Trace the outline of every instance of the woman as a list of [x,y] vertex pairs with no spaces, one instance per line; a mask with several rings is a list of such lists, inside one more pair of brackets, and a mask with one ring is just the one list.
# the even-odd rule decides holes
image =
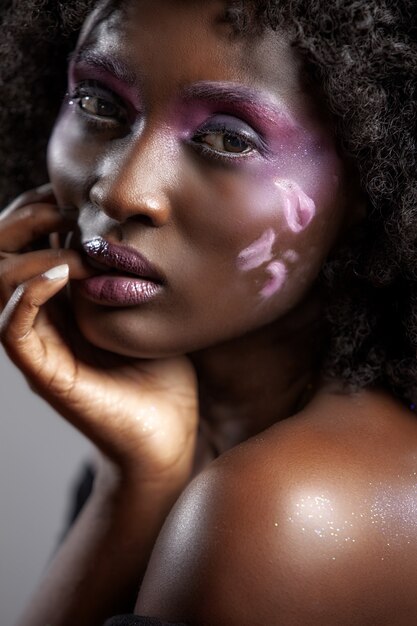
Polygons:
[[[134,613],[192,625],[415,624],[417,533],[416,522],[417,422],[409,406],[416,400],[415,269],[415,17],[411,3],[341,2],[334,6],[316,2],[122,2],[74,3],[71,8],[26,2],[4,14],[5,40],[16,65],[23,57],[30,83],[6,65],[4,127],[23,129],[20,150],[30,129],[35,142],[24,168],[11,136],[7,148],[5,189],[36,179],[51,112],[57,104],[58,78],[72,36],[63,36],[63,24],[73,32],[88,13],[69,66],[68,91],[48,146],[49,186],[22,195],[4,211],[0,229],[2,314],[0,335],[7,352],[37,392],[96,444],[99,454],[93,494],[59,552],[21,624],[96,625],[123,609],[139,589]],[[33,81],[35,67],[47,68],[47,80]],[[132,617],[110,623],[147,624],[146,618]],[[30,101],[19,95],[34,88]]]

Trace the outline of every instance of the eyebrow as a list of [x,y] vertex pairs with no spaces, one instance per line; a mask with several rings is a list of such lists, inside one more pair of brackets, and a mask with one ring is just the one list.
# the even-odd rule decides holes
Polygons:
[[[267,124],[271,122],[285,124],[290,130],[297,130],[301,128],[285,107],[273,101],[272,97],[264,92],[244,85],[217,81],[201,81],[184,87],[182,91],[182,97],[184,101],[199,100],[209,102],[221,102],[226,106],[230,105],[242,113]],[[88,47],[81,47],[69,55],[70,67],[84,64],[108,72],[124,83],[131,87],[138,86],[138,74],[134,72],[121,60],[108,54],[96,52]]]
[[70,64],[72,67],[80,64],[85,64],[105,71],[110,73],[123,82],[130,86],[137,84],[137,74],[127,67],[127,65],[122,61],[107,54],[101,54],[90,49],[81,47],[70,54],[69,59]]
[[203,81],[187,86],[183,89],[183,96],[185,100],[201,100],[209,102],[216,102],[220,101],[227,105],[229,104],[244,112],[267,123],[280,121],[295,129],[299,128],[299,124],[294,119],[285,106],[273,101],[272,97],[264,92],[250,87],[238,84],[217,82],[218,81]]

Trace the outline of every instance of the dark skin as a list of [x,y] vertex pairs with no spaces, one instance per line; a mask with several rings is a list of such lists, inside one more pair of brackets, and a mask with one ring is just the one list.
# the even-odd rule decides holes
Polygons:
[[[70,91],[48,149],[52,188],[25,195],[6,211],[0,225],[2,315],[0,321],[3,345],[36,391],[95,443],[100,453],[95,491],[21,622],[27,625],[99,625],[142,583],[135,612],[199,625],[410,624],[417,608],[414,602],[416,534],[412,513],[417,429],[412,414],[382,392],[345,393],[316,381],[321,307],[314,287],[319,268],[362,209],[318,103],[302,84],[302,68],[282,33],[266,32],[254,40],[231,38],[229,27],[219,21],[223,2],[173,4],[160,0],[130,4],[126,13],[97,23],[95,13],[84,27],[70,72]],[[80,252],[82,242],[97,237],[136,249],[163,272],[166,281],[157,298],[141,304],[113,306],[85,292],[86,278],[107,274]],[[65,243],[54,234],[49,250],[27,251],[40,234],[71,233]],[[123,80],[102,64],[108,58],[124,64]],[[240,102],[244,88],[245,111],[229,95],[238,86]],[[68,265],[69,274],[44,274],[61,264]]]

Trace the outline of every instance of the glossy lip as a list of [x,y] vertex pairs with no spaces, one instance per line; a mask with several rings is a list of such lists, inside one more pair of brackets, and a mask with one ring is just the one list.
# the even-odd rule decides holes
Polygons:
[[131,247],[111,243],[100,237],[82,243],[82,247],[85,253],[94,264],[90,262],[93,267],[104,272],[108,269],[121,272],[125,272],[161,285],[165,282],[164,278],[161,272],[156,268],[142,255],[138,251]]
[[164,287],[165,280],[162,274],[144,257],[136,250],[128,246],[113,244],[102,238],[98,237],[80,244],[87,257],[85,261],[100,274],[77,282],[74,287],[80,290],[84,297],[100,305],[115,307],[126,307],[142,305],[152,300],[160,294]]
[[76,289],[80,289],[83,295],[88,299],[100,305],[115,307],[128,307],[142,305],[152,300],[162,292],[164,286],[146,279],[132,276],[130,277],[115,275],[99,275],[94,277],[85,279],[81,281],[77,281]]

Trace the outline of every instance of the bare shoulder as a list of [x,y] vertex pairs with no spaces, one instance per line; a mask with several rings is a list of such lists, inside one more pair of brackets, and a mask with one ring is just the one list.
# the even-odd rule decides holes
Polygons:
[[170,515],[155,548],[136,608],[143,613],[205,626],[249,626],[258,623],[264,626],[326,625],[413,624],[417,613],[416,585],[417,579],[417,417],[386,396],[368,391],[349,397],[323,393],[302,413],[279,424],[219,458],[190,485]]

